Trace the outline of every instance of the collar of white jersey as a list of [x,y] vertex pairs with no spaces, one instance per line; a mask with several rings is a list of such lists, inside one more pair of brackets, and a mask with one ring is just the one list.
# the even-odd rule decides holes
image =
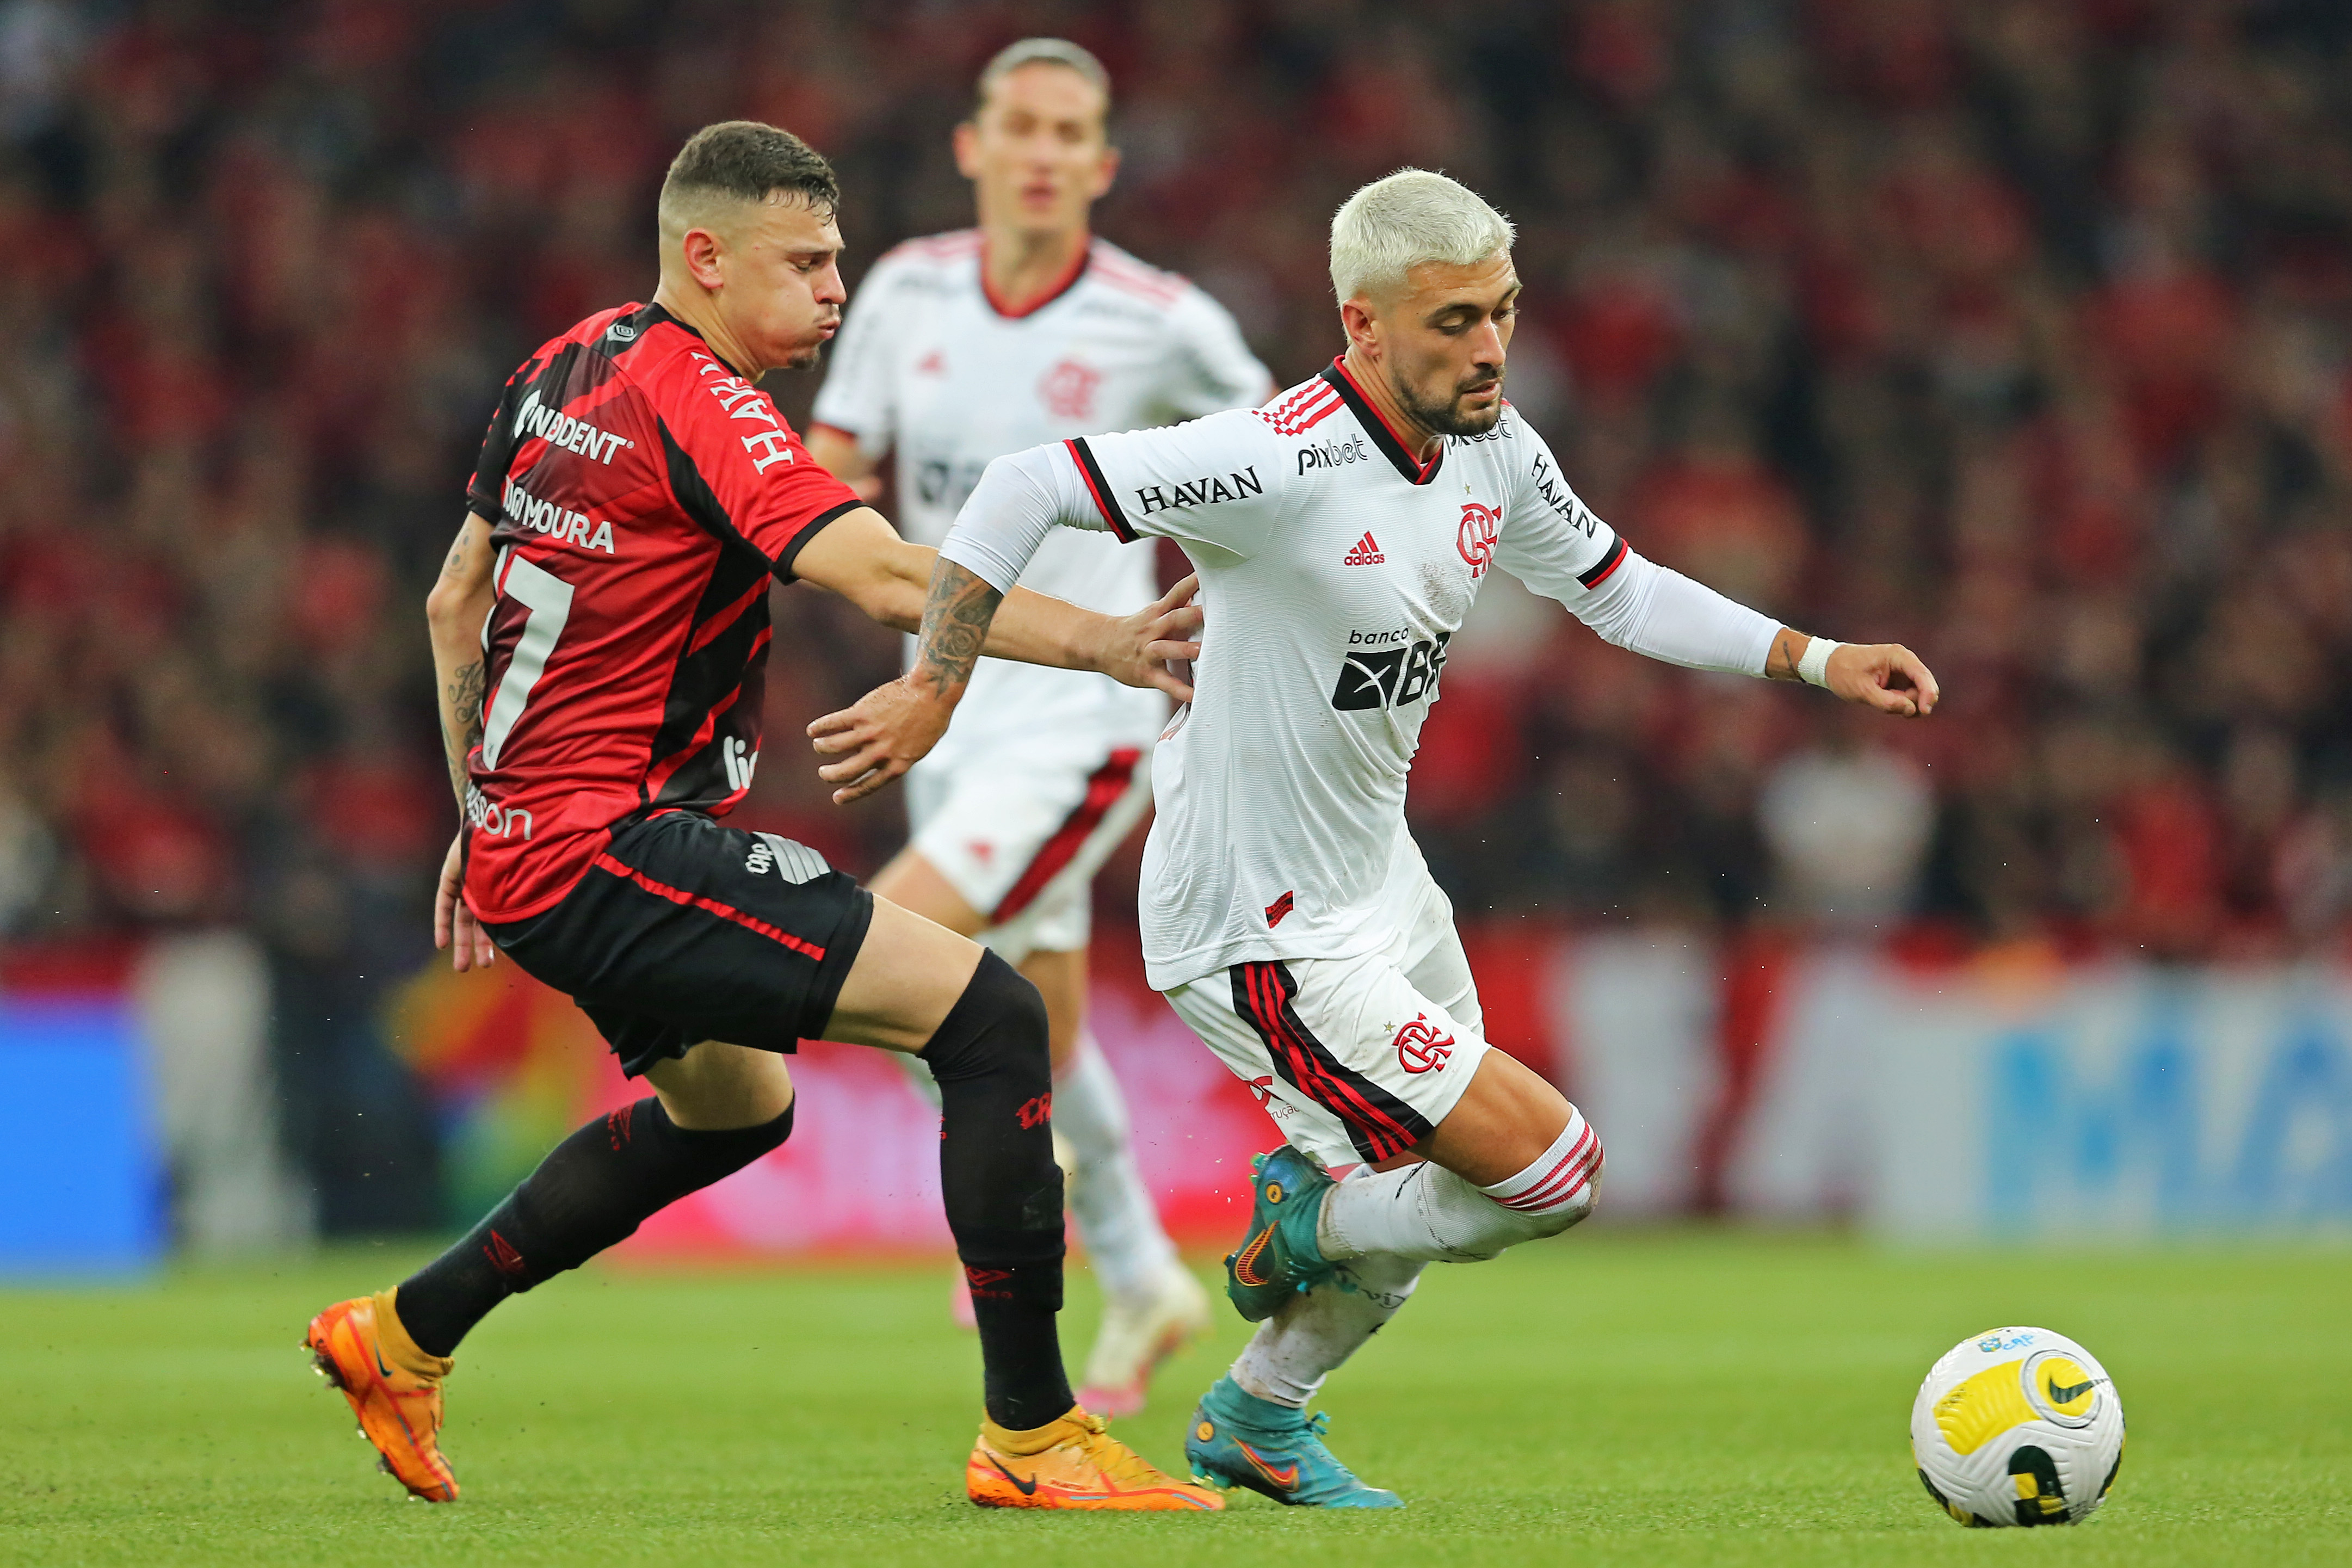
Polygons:
[[1423,464],[1412,451],[1348,372],[1341,355],[1321,373],[1322,378],[1336,389],[1374,443],[1404,479],[1416,486],[1426,485],[1436,476],[1444,460],[1446,443],[1441,438],[1435,453]]

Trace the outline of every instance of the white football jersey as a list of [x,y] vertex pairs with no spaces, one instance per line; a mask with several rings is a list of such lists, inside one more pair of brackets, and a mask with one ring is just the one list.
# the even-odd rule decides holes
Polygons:
[[1427,465],[1418,462],[1337,363],[1262,409],[1218,414],[1176,427],[1066,441],[1103,525],[1123,538],[1159,534],[1178,540],[1199,571],[1206,625],[1192,708],[1178,714],[1154,756],[1158,813],[1144,856],[1140,913],[1149,978],[1161,991],[1238,963],[1357,956],[1385,942],[1394,915],[1383,888],[1415,886],[1422,861],[1404,827],[1405,784],[1423,718],[1439,693],[1448,645],[1493,567],[1571,606],[1625,562],[1626,547],[1564,483],[1548,446],[1511,408],[1486,435],[1448,439]]
[[[1014,316],[989,294],[982,269],[982,237],[975,229],[907,242],[877,259],[845,315],[813,420],[852,437],[869,458],[895,452],[898,527],[905,538],[937,547],[992,458],[1069,437],[1161,425],[1263,402],[1273,384],[1223,308],[1182,278],[1150,267],[1102,239],[1092,239],[1071,276],[1041,301]],[[981,661],[935,763],[1022,734],[1086,725],[1118,738],[1149,738],[1165,719],[1165,699],[1100,676],[991,659]],[[1058,531],[1024,573],[1022,585],[1110,614],[1129,614],[1158,595],[1153,552],[1102,534]]]

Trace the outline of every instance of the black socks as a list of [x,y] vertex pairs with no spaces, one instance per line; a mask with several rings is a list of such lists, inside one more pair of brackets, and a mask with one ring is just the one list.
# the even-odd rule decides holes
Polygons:
[[986,1412],[998,1426],[1015,1431],[1036,1428],[1061,1417],[1075,1405],[1060,1353],[1055,1321],[1061,1303],[1064,1242],[1063,1177],[1053,1155],[1050,1120],[1052,1090],[1045,1011],[1036,989],[994,952],[985,952],[967,989],[921,1053],[938,1084],[942,1104],[941,1175],[946,1213],[967,1278],[983,1353]]
[[656,1098],[646,1098],[592,1121],[572,1134],[467,1236],[398,1288],[395,1305],[402,1323],[421,1350],[446,1357],[470,1328],[508,1295],[524,1291],[629,1237],[651,1215],[684,1195],[724,1177],[786,1141],[793,1124],[792,1108],[767,1124],[722,1131],[677,1129]]
[[[1042,1426],[1066,1415],[1075,1404],[1062,1360],[1055,1321],[1063,1297],[1063,1175],[1053,1156],[1050,1120],[1052,1089],[1045,1012],[1036,989],[991,952],[921,1054],[938,1084],[942,1102],[941,1173],[946,1211],[970,1287],[982,1348],[987,1415],[999,1426],[1017,1432]],[[685,1194],[719,1180],[786,1141],[793,1118],[790,1110],[765,1125],[725,1131],[692,1131],[676,1128],[657,1099],[649,1098],[587,1124],[568,1138],[467,1237],[398,1288],[395,1308],[411,1338],[428,1354],[445,1357],[498,1302],[578,1265],[633,1234],[645,1218]]]

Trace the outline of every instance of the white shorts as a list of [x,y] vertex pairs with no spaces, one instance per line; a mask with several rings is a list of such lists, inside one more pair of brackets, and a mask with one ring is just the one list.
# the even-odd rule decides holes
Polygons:
[[1151,803],[1149,743],[1055,739],[1034,746],[988,750],[916,767],[907,777],[913,847],[990,924],[978,940],[1015,963],[1033,952],[1070,952],[1087,947],[1090,928],[1092,877],[1141,818]]
[[1487,1049],[1475,987],[1444,894],[1423,871],[1414,901],[1382,950],[1340,960],[1292,959],[1240,964],[1185,984],[1165,994],[1176,1012],[1248,1086],[1290,1143],[1326,1167],[1387,1159],[1422,1141],[1454,1109]]

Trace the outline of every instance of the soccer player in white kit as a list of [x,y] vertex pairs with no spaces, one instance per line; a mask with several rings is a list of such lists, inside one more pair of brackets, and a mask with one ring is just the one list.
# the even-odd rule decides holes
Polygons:
[[[1106,140],[1109,79],[1091,53],[1061,39],[1029,38],[1003,50],[982,71],[974,117],[956,131],[956,158],[977,191],[980,227],[905,243],[876,262],[848,311],[814,411],[811,453],[839,478],[860,484],[895,453],[898,523],[908,539],[937,546],[991,459],[1049,440],[1161,424],[1264,402],[1273,384],[1225,310],[1184,279],[1149,267],[1089,234],[1089,206],[1109,188],[1118,157]],[[1100,678],[992,660],[974,673],[952,731],[908,779],[913,842],[871,881],[876,892],[996,950],[1037,985],[1046,1003],[1055,1074],[1055,1126],[1071,1166],[1070,1209],[1106,1297],[1103,1324],[1087,1364],[1081,1402],[1101,1415],[1139,1409],[1153,1366],[1207,1323],[1207,1298],[1174,1254],[1135,1164],[1123,1096],[1084,1019],[1092,877],[1150,805],[1152,746],[1168,716],[1165,698]],[[1062,531],[1026,565],[1029,587],[1091,608],[1129,611],[1158,597],[1153,549],[1103,534]]]
[[865,793],[900,771],[942,730],[995,604],[1055,525],[1178,539],[1198,570],[1206,623],[1190,704],[1158,750],[1159,815],[1146,849],[1140,902],[1150,982],[1263,1101],[1288,1142],[1259,1163],[1251,1227],[1228,1265],[1228,1296],[1261,1328],[1194,1414],[1186,1450],[1197,1477],[1308,1506],[1398,1507],[1332,1457],[1304,1409],[1324,1379],[1402,1305],[1428,1261],[1475,1261],[1576,1224],[1593,1204],[1602,1157],[1593,1129],[1553,1086],[1485,1039],[1476,993],[1450,913],[1404,825],[1404,787],[1420,726],[1441,685],[1447,647],[1488,572],[1498,567],[1559,602],[1611,642],[1685,666],[1808,681],[1892,714],[1926,714],[1938,696],[1932,675],[1907,649],[1810,639],[1638,555],[1571,492],[1543,440],[1501,396],[1518,290],[1507,219],[1444,175],[1408,169],[1363,188],[1334,216],[1330,261],[1348,349],[1330,367],[1260,410],[1215,416],[1171,429],[1070,440],[993,463],[940,550],[914,671],[812,727],[839,798]]

